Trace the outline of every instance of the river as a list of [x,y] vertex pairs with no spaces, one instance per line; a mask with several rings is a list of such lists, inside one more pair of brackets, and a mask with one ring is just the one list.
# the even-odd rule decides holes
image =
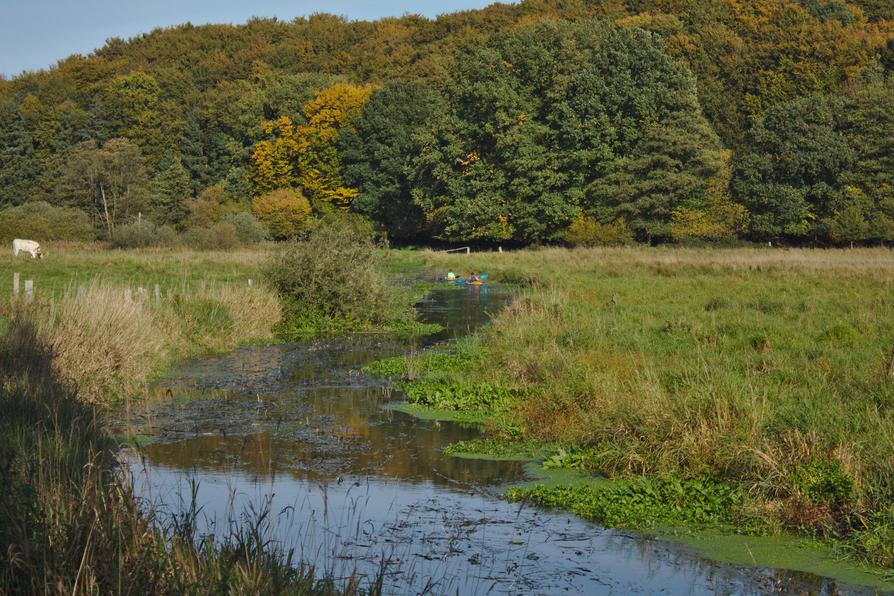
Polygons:
[[375,576],[384,565],[386,593],[483,594],[626,593],[763,593],[794,590],[837,594],[841,588],[822,578],[791,572],[745,568],[710,561],[675,544],[632,532],[606,529],[566,514],[506,502],[499,497],[506,484],[526,480],[522,463],[447,458],[441,451],[448,443],[477,436],[479,431],[453,423],[420,420],[388,408],[403,396],[360,370],[365,363],[384,357],[432,347],[475,331],[511,299],[507,290],[494,287],[434,290],[418,307],[420,321],[441,323],[445,331],[415,341],[367,334],[298,344],[253,346],[186,362],[158,387],[164,396],[120,414],[119,430],[148,437],[150,444],[119,456],[133,476],[137,496],[166,516],[194,511],[199,534],[224,536],[232,526],[260,524],[270,537],[296,553],[296,559],[315,565],[319,574]]

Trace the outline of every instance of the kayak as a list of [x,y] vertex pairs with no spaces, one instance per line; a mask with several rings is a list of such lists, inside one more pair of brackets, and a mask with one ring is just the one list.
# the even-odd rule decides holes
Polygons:
[[456,278],[448,281],[458,284],[473,285],[485,285],[488,281],[488,274],[483,274],[485,275],[481,275],[478,281],[467,281],[466,278]]
[[484,281],[467,281],[466,279],[462,278],[458,279],[452,281],[457,284],[470,285],[478,285],[476,286],[484,285],[488,282]]

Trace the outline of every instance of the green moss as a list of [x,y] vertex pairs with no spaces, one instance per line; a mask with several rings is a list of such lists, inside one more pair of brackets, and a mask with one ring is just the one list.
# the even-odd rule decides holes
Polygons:
[[696,532],[675,530],[666,530],[659,532],[659,536],[674,540],[713,560],[745,566],[776,568],[805,572],[824,577],[829,577],[844,583],[871,587],[885,592],[894,591],[894,579],[891,575],[891,571],[876,567],[860,565],[842,558],[840,549],[833,544],[787,536],[748,536],[726,532],[718,528]]

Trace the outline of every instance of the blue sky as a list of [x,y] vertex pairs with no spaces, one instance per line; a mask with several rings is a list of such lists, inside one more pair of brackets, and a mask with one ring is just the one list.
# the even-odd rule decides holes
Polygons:
[[367,1],[336,0],[324,3],[304,0],[0,0],[0,73],[10,77],[24,71],[50,67],[61,59],[73,53],[86,54],[102,46],[108,37],[127,38],[160,27],[175,25],[189,21],[194,24],[215,23],[242,23],[253,16],[274,17],[285,20],[318,12],[327,12],[355,19],[370,19],[414,13],[432,17],[443,13],[486,6],[494,0],[389,0]]

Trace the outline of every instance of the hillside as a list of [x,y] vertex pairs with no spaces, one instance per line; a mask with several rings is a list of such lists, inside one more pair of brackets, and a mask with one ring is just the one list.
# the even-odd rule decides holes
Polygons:
[[243,25],[178,26],[127,40],[113,39],[91,56],[70,56],[48,71],[29,73],[0,83],[0,207],[38,200],[86,211],[103,235],[145,212],[157,224],[183,229],[195,223],[195,209],[247,209],[253,197],[282,186],[298,190],[319,213],[331,206],[356,210],[377,220],[395,237],[491,242],[540,242],[575,237],[591,243],[744,237],[802,242],[876,242],[894,239],[894,203],[889,146],[894,119],[891,72],[894,67],[894,12],[888,2],[631,0],[594,2],[543,0],[446,15],[433,20],[412,16],[363,23],[321,14],[288,22],[257,18]]

